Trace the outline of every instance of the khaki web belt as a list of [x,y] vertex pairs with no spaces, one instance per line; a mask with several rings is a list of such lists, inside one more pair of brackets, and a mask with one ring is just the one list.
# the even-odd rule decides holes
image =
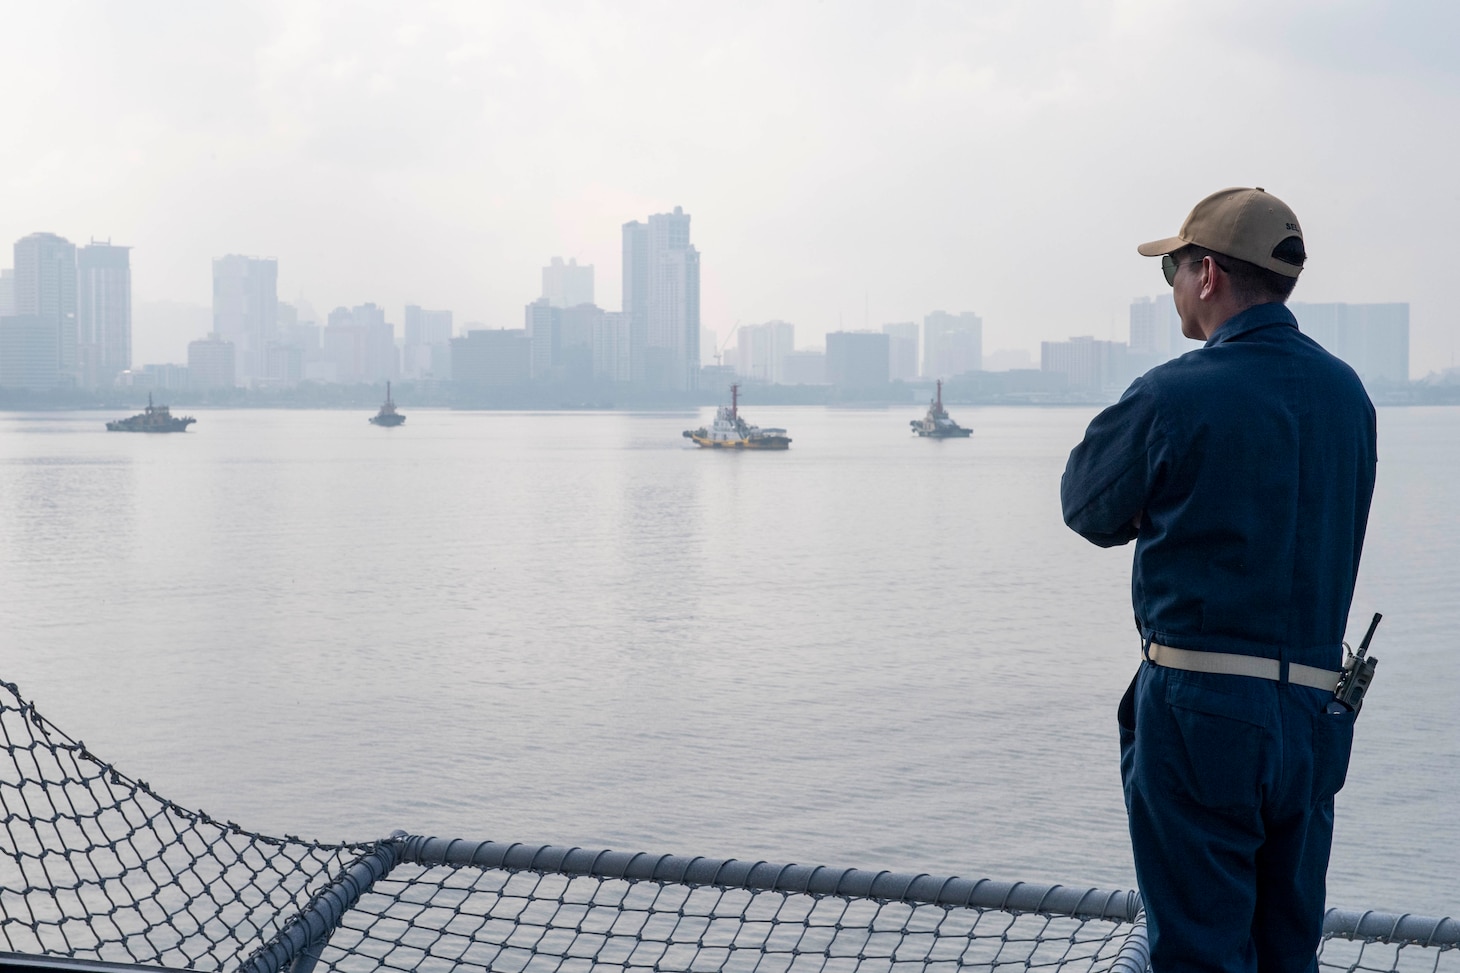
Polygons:
[[[1186,671],[1239,675],[1281,682],[1281,664],[1278,659],[1176,648],[1150,642],[1145,656],[1154,665]],[[1341,672],[1291,662],[1288,666],[1288,682],[1317,689],[1333,691],[1336,687]]]

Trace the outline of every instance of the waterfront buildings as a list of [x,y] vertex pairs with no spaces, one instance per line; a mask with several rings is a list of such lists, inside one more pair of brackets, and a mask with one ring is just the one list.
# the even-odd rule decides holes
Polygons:
[[630,324],[631,368],[634,381],[653,391],[691,391],[697,388],[700,365],[700,255],[690,242],[690,216],[677,206],[672,213],[649,215],[647,223],[632,221],[623,225],[623,310]]
[[38,391],[56,388],[60,381],[58,365],[56,321],[34,314],[0,317],[0,387]]
[[[1409,380],[1409,304],[1402,302],[1366,304],[1288,302],[1301,330],[1354,368],[1366,385],[1403,384]],[[1155,365],[1202,346],[1203,342],[1185,337],[1170,293],[1153,298],[1139,297],[1130,304],[1129,356],[1132,374],[1139,374]]]
[[884,387],[889,380],[890,358],[890,337],[887,333],[864,331],[840,331],[829,333],[826,338],[826,378],[831,385],[845,389],[870,389]]
[[1081,336],[1063,342],[1041,342],[1041,371],[1065,375],[1069,389],[1091,394],[1099,394],[1126,385],[1130,380],[1126,343],[1094,339],[1090,336]]
[[268,378],[268,346],[278,338],[277,261],[272,258],[259,258],[237,255],[228,255],[213,260],[213,332],[223,340],[232,342],[236,350],[236,383],[251,384]]
[[[55,378],[50,386],[27,386],[32,388],[79,385],[77,311],[76,247],[65,239],[52,233],[34,233],[14,243],[14,315],[31,320],[23,327],[27,360],[35,354],[35,342],[51,341],[55,358]],[[39,331],[50,329],[50,338],[43,337]],[[38,377],[41,373],[32,371],[27,365],[27,374]]]
[[452,369],[455,383],[460,387],[476,391],[509,388],[527,384],[531,378],[531,341],[525,329],[476,330],[468,327],[466,335],[451,339]]
[[428,310],[416,305],[406,305],[403,324],[402,376],[408,378],[451,379],[450,341],[454,334],[453,313],[449,310]]
[[188,373],[191,387],[197,389],[231,388],[236,385],[237,368],[236,347],[232,342],[213,332],[206,338],[190,342],[188,346]]
[[923,378],[945,378],[982,369],[982,319],[973,312],[950,313],[938,310],[925,315],[923,330]]
[[1291,302],[1289,306],[1298,320],[1301,330],[1351,366],[1367,386],[1403,384],[1409,381],[1409,303],[1386,303],[1364,304]]
[[615,383],[628,384],[632,379],[632,362],[630,332],[630,316],[625,312],[606,312],[595,322],[593,336],[593,372],[595,379]]
[[564,308],[594,303],[594,265],[579,266],[573,257],[565,263],[561,257],[553,257],[549,266],[542,269],[542,297],[551,307]]
[[77,251],[78,368],[80,384],[88,388],[111,387],[121,373],[131,369],[132,329],[132,298],[129,247],[93,241]]
[[386,321],[384,309],[372,302],[348,308],[341,306],[330,312],[322,337],[322,352],[324,360],[334,366],[334,381],[348,384],[361,382],[378,383],[397,378],[399,368],[393,326]]
[[827,377],[827,357],[824,351],[812,349],[794,350],[785,356],[782,363],[783,373],[783,384],[791,386],[804,385],[815,386],[828,384]]
[[736,374],[740,377],[771,384],[784,384],[784,358],[794,350],[794,325],[784,321],[777,320],[755,325],[739,326],[734,366]]
[[916,379],[919,373],[919,326],[914,322],[883,324],[882,331],[889,336],[889,372],[891,381],[910,381]]
[[0,318],[16,315],[15,302],[15,285],[13,268],[0,268]]

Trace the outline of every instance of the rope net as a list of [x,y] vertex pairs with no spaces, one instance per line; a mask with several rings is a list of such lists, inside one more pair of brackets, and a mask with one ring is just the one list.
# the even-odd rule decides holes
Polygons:
[[519,973],[598,973],[609,970],[671,970],[695,973],[889,973],[912,970],[948,973],[966,969],[1108,970],[1122,943],[1122,923],[843,897],[455,867],[402,865],[359,902],[324,951],[323,960],[345,973],[385,970],[437,973],[464,968]]
[[[174,804],[104,763],[41,717],[12,684],[0,683],[0,731],[9,760],[0,763],[0,950],[35,956],[244,973],[493,971],[503,973],[952,973],[966,970],[1146,973],[1148,954],[1137,893],[818,868],[397,836],[375,842],[328,844],[260,835]],[[1460,923],[1447,919],[1332,911],[1319,965],[1332,973],[1460,973]]]

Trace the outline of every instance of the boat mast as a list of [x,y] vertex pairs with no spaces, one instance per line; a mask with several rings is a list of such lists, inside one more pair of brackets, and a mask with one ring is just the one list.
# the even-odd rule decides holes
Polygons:
[[731,384],[732,398],[732,418],[738,418],[738,384]]
[[939,378],[936,382],[936,407],[939,412],[942,412],[941,389],[942,382]]

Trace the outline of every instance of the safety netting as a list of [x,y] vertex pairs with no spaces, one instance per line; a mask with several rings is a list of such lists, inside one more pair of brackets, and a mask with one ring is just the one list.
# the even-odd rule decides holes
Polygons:
[[[160,798],[145,782],[126,777],[45,720],[13,685],[0,683],[0,730],[8,759],[0,762],[0,949],[16,954],[209,971],[254,973],[491,971],[495,973],[950,973],[967,970],[1145,973],[1148,955],[1139,893],[833,868],[396,835],[370,842],[331,844],[261,835]],[[1332,910],[1319,958],[1324,970],[1378,973],[1460,970],[1460,924],[1451,919]]]

